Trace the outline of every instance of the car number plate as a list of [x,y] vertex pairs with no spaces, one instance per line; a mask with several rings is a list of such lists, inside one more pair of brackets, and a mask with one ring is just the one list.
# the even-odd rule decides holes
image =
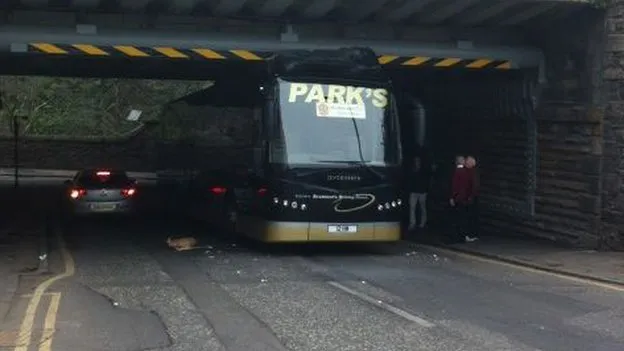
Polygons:
[[117,205],[113,204],[92,204],[91,207],[93,210],[102,211],[110,211],[115,209]]
[[328,232],[331,233],[356,233],[357,231],[357,226],[355,225],[329,225],[328,228]]

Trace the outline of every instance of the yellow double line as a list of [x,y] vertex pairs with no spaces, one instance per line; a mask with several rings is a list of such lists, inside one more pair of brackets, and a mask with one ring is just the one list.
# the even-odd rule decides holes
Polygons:
[[32,342],[33,328],[37,311],[44,295],[50,295],[50,303],[47,311],[45,315],[43,333],[40,338],[39,351],[51,351],[52,341],[52,336],[54,332],[61,299],[61,293],[46,293],[47,289],[53,284],[65,278],[72,277],[75,273],[75,264],[73,258],[67,249],[61,235],[57,231],[57,238],[65,266],[64,272],[58,275],[52,277],[39,284],[33,293],[28,303],[24,317],[20,327],[17,339],[19,342],[13,351],[28,351]]

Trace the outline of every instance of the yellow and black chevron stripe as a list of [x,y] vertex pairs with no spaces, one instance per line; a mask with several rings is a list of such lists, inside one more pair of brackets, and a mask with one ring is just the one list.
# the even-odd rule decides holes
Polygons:
[[384,55],[379,56],[379,62],[384,65],[393,66],[424,67],[432,68],[473,69],[487,70],[492,69],[506,70],[514,68],[512,62],[509,60],[503,60],[486,58],[468,59],[448,57],[444,58],[419,56],[407,57]]
[[127,45],[116,45],[108,46],[85,44],[63,44],[41,43],[32,43],[28,46],[29,52],[63,56],[63,55],[120,58],[118,57],[135,58],[159,58],[185,60],[221,60],[234,59],[250,61],[262,61],[271,54],[268,53],[254,52],[246,50],[215,50],[207,48],[198,48],[186,49],[170,47],[143,47]]
[[[218,50],[206,48],[144,47],[125,45],[116,45],[106,46],[86,44],[64,44],[42,43],[29,43],[29,52],[50,55],[74,55],[93,57],[158,58],[172,60],[227,60],[262,61],[271,56],[273,52],[253,51],[240,49],[226,50]],[[502,60],[483,58],[478,59],[444,58],[416,56],[406,57],[402,56],[380,55],[379,62],[383,65],[392,66],[440,68],[452,69],[510,69],[515,68],[510,60]]]

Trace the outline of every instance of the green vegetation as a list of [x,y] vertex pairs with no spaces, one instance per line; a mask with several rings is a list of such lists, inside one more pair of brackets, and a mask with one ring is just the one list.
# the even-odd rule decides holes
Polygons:
[[600,9],[604,9],[608,8],[611,4],[612,1],[610,0],[589,0],[589,4],[596,8]]
[[0,135],[12,135],[13,116],[25,116],[25,120],[21,121],[20,135],[52,135],[113,137],[126,134],[137,127],[137,122],[127,121],[126,118],[131,110],[142,110],[141,121],[157,120],[165,103],[208,86],[207,82],[193,81],[168,81],[117,79],[89,79],[19,76],[0,76],[0,89],[3,107],[0,111]]

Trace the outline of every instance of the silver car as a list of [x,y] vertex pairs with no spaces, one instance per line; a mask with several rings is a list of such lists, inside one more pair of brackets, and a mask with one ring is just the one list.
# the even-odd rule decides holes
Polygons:
[[137,184],[135,180],[127,176],[126,172],[109,170],[82,170],[77,173],[72,180],[65,181],[65,195],[70,213],[78,215],[85,214],[112,213],[129,213],[134,210],[137,191],[136,186]]

